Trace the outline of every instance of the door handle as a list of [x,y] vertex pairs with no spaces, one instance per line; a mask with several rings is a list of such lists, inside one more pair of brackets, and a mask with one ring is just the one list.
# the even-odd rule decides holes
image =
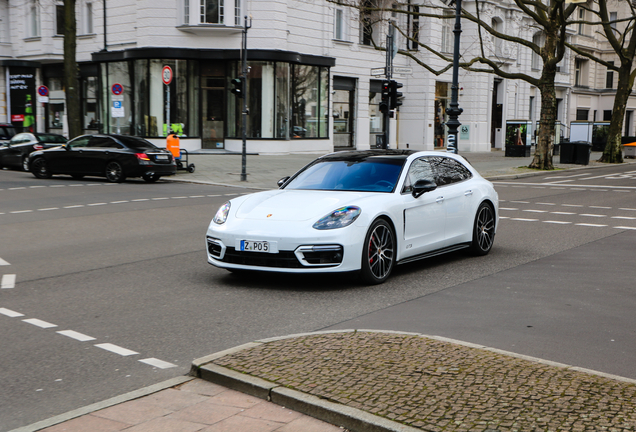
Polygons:
[[466,191],[465,192],[465,196],[469,196],[473,194],[473,191],[472,190],[468,190]]
[[444,197],[443,196],[439,196],[436,200],[437,203],[440,203],[444,201]]

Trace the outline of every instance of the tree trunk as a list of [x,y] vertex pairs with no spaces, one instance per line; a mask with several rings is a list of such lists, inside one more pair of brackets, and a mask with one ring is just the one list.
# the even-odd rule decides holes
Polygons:
[[64,0],[64,32],[64,76],[66,103],[67,119],[69,130],[69,140],[83,133],[80,110],[79,85],[78,77],[79,72],[76,60],[76,30],[75,7],[76,0]]
[[631,89],[632,85],[630,77],[632,62],[625,62],[620,69],[618,79],[618,85],[614,101],[612,115],[612,119],[609,128],[607,142],[602,155],[599,161],[610,163],[622,163],[623,161],[621,142],[624,118],[626,109],[626,105],[631,93]]

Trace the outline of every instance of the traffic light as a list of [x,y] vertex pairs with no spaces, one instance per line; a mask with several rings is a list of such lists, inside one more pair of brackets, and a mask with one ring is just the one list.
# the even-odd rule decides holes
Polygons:
[[380,110],[383,114],[388,114],[390,105],[390,91],[391,81],[385,79],[382,83],[381,101],[379,106]]
[[231,89],[231,92],[238,98],[240,98],[244,97],[244,82],[243,78],[235,78],[231,80],[231,84],[235,87]]
[[403,87],[403,84],[392,80],[390,82],[390,109],[394,109],[402,105],[402,102],[398,99],[403,96],[403,93],[396,90]]

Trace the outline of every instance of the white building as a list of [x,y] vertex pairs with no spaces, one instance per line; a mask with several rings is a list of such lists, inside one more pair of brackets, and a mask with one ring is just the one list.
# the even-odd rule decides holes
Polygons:
[[[247,146],[249,152],[272,153],[307,152],[324,153],[335,149],[375,147],[384,129],[384,117],[379,108],[383,76],[373,76],[371,70],[385,67],[385,53],[374,49],[371,39],[384,47],[388,20],[393,20],[402,31],[452,57],[454,19],[413,18],[388,12],[366,14],[322,0],[107,0],[77,0],[77,59],[79,63],[82,117],[86,133],[106,132],[138,135],[163,145],[169,128],[180,132],[182,148],[241,150],[241,111],[243,100],[232,94],[232,80],[240,75],[242,32],[246,15],[251,17],[247,40],[249,69],[246,96],[248,105]],[[18,127],[30,127],[42,131],[66,133],[63,79],[63,2],[54,0],[0,0],[0,122],[12,122]],[[540,105],[538,90],[521,80],[505,80],[489,74],[460,72],[459,104],[464,111],[459,119],[462,125],[459,141],[459,151],[484,151],[505,146],[505,126],[508,119],[536,123]],[[445,111],[451,99],[451,70],[437,76],[400,54],[394,60],[394,79],[402,83],[403,104],[389,121],[390,147],[425,149],[445,148],[447,135]],[[576,59],[569,54],[558,76],[559,120],[568,125],[581,104],[604,106],[607,95],[594,87],[572,92]],[[526,19],[507,1],[482,2],[481,16],[499,30],[532,39]],[[539,64],[528,49],[486,37],[488,55],[501,61],[510,72],[538,73]],[[415,55],[434,70],[441,70],[447,63],[396,32],[396,46]],[[463,21],[462,44],[464,59],[479,49],[476,28]],[[432,11],[409,0],[398,7],[414,11]],[[173,71],[170,85],[163,83],[165,65]],[[38,94],[47,92],[41,86],[48,88],[48,102]],[[464,2],[468,9],[476,4]]]

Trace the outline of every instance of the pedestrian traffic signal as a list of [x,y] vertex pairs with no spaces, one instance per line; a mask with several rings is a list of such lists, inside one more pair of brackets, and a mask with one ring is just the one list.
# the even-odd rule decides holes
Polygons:
[[243,78],[235,78],[231,80],[232,85],[235,87],[230,90],[237,98],[240,98],[244,97],[244,82]]
[[403,96],[403,93],[396,90],[403,87],[403,84],[392,80],[390,82],[390,109],[394,109],[402,105],[402,103],[399,99]]
[[388,114],[390,105],[390,93],[391,89],[390,86],[391,81],[387,80],[382,81],[381,101],[379,107],[381,112],[384,114]]

